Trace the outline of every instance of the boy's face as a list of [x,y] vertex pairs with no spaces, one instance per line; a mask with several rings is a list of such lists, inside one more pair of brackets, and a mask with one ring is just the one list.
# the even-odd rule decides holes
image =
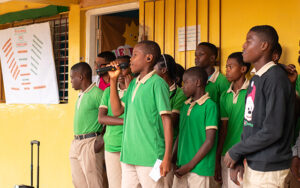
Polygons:
[[261,56],[262,54],[261,45],[262,47],[262,42],[260,38],[259,37],[256,32],[250,31],[249,31],[247,35],[246,41],[243,45],[243,58],[244,62],[248,62],[252,63],[256,62]]
[[206,68],[212,65],[212,64],[214,57],[213,58],[211,52],[209,48],[203,45],[199,45],[201,46],[197,46],[195,53],[195,65],[201,68]]
[[80,87],[82,80],[82,75],[76,71],[71,70],[70,75],[72,87],[73,88],[76,90],[80,90],[81,89]]
[[[121,69],[121,73],[118,78],[118,81],[124,83],[125,81],[125,76],[131,74],[131,72],[130,67],[129,67],[125,69]],[[121,63],[128,62],[128,60],[124,59],[116,59],[116,62],[120,64]]]
[[238,80],[242,75],[243,73],[242,67],[237,61],[235,58],[228,58],[226,66],[226,76],[228,81],[231,82]]
[[95,60],[94,68],[97,69],[101,68],[106,67],[107,63],[108,64],[105,60],[104,58],[100,57],[96,57],[96,62]]
[[[100,57],[96,57],[96,60],[94,65],[94,69],[96,70],[100,68],[103,68],[107,66],[108,62],[106,62],[106,60],[104,58]],[[101,73],[100,76],[108,75],[108,73]]]
[[184,93],[187,98],[188,96],[188,98],[193,96],[195,93],[197,86],[197,81],[192,78],[190,78],[192,77],[186,74],[184,74],[183,77],[183,86],[182,88]]
[[147,61],[147,55],[144,53],[143,46],[138,44],[134,47],[132,56],[130,60],[130,68],[133,73],[138,73],[142,71],[145,66],[148,62]]

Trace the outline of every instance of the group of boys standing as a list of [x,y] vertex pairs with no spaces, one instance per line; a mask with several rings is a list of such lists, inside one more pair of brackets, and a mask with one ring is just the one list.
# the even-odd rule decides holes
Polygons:
[[[161,54],[159,45],[152,41],[141,41],[133,49],[132,57],[120,57],[116,59],[106,52],[99,55],[96,61],[99,67],[112,66],[117,70],[107,72],[97,84],[92,82],[92,71],[88,63],[77,63],[71,69],[71,80],[73,89],[81,91],[76,103],[74,121],[74,139],[71,145],[70,156],[73,183],[76,188],[87,188],[106,187],[105,164],[107,173],[108,187],[113,188],[154,188],[158,187],[191,188],[210,188],[213,181],[221,183],[223,187],[243,187],[247,188],[266,187],[283,187],[285,179],[288,174],[292,159],[292,143],[295,126],[295,104],[296,100],[295,89],[300,81],[288,80],[295,77],[295,67],[279,65],[275,63],[279,58],[274,53],[278,45],[278,35],[273,27],[265,25],[251,28],[243,46],[243,52],[232,53],[228,58],[226,66],[226,77],[215,67],[218,51],[215,45],[206,42],[198,43],[195,54],[195,66],[185,71],[183,75],[179,75],[178,66],[170,55]],[[160,178],[157,182],[149,176],[155,162],[160,162]],[[293,174],[299,178],[299,156],[293,159]],[[254,75],[250,81],[245,77],[251,65],[255,68],[251,71]],[[130,68],[120,68],[120,64],[130,62]]]

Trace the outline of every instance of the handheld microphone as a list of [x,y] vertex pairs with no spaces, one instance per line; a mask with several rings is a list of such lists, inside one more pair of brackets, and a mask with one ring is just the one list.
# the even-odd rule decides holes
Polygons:
[[[97,74],[102,74],[109,71],[114,71],[117,69],[113,66],[108,66],[106,67],[100,68],[96,70]],[[129,63],[127,62],[122,62],[118,65],[120,68],[121,69],[125,69],[129,67]]]

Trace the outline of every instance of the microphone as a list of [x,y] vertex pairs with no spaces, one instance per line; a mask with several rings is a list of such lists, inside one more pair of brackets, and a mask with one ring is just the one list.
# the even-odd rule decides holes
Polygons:
[[[101,74],[105,73],[109,71],[114,71],[117,69],[113,66],[109,66],[101,68],[100,68],[96,70],[97,74]],[[121,69],[125,69],[129,67],[129,63],[127,62],[122,62],[118,65],[120,68]]]

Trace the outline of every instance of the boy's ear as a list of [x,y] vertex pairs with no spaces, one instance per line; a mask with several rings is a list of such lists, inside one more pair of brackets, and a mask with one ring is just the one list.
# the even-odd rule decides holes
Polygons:
[[146,57],[146,61],[147,63],[151,63],[153,60],[153,55],[151,54],[147,54]]
[[167,68],[165,67],[164,66],[161,70],[161,71],[164,75],[167,71]]
[[82,74],[78,74],[80,75],[78,76],[81,81],[83,80],[83,75]]
[[209,59],[210,59],[211,62],[215,63],[216,59],[215,55],[211,55]]
[[201,87],[201,80],[199,79],[197,79],[196,84],[197,87]]
[[241,72],[244,74],[246,74],[247,68],[246,66],[242,66],[241,68]]
[[262,51],[266,51],[269,47],[270,46],[268,42],[267,41],[263,41],[261,44],[261,47]]

